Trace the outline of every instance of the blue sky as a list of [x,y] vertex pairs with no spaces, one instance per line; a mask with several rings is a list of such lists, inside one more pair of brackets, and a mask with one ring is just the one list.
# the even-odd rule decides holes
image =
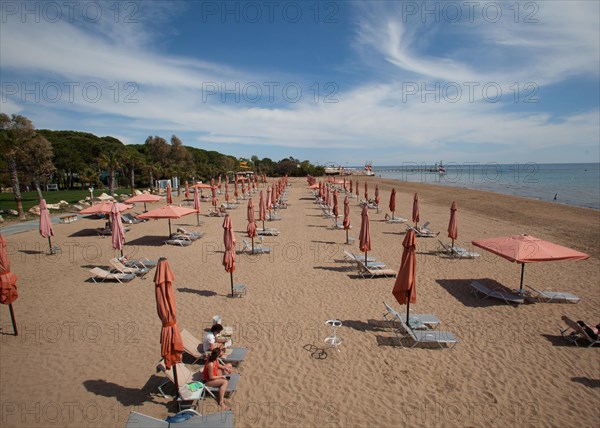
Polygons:
[[536,2],[298,1],[74,2],[0,2],[0,111],[24,114],[39,128],[76,130],[117,137],[127,144],[143,143],[150,134],[169,139],[174,133],[187,145],[244,157],[255,155],[276,160],[290,156],[323,164],[360,165],[369,159],[376,166],[418,162],[598,162],[600,158],[600,56],[599,1],[545,1]]

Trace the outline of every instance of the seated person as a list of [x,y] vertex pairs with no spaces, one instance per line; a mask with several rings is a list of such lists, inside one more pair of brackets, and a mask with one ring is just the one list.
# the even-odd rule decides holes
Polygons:
[[219,349],[214,349],[210,354],[204,367],[203,374],[203,379],[206,386],[219,388],[218,395],[218,404],[222,410],[228,410],[227,406],[225,406],[224,399],[228,384],[228,376],[223,373],[231,373],[230,369],[223,367],[219,365],[219,357],[221,350]]
[[600,332],[600,323],[597,324],[596,327],[588,326],[584,321],[578,320],[577,322],[585,331],[592,339],[597,340],[599,336]]
[[217,323],[212,326],[210,330],[205,336],[203,344],[203,348],[204,352],[208,352],[212,351],[217,348],[226,349],[225,344],[228,339],[218,338],[219,334],[223,331],[223,326]]

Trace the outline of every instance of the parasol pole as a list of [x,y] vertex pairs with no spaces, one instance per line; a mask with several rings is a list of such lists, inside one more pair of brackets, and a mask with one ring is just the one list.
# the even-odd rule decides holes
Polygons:
[[520,292],[522,293],[523,290],[524,274],[525,263],[522,263],[521,277],[520,286]]
[[52,237],[48,236],[49,250],[51,256],[53,254],[53,250],[51,238]]
[[367,266],[367,251],[365,251],[365,266]]
[[147,212],[146,202],[144,202],[144,212]]
[[169,229],[169,237],[170,239],[172,234],[171,229],[171,225],[170,218],[168,219]]
[[411,293],[412,291],[412,286],[407,292],[407,313],[406,320],[406,324],[410,329],[409,320],[410,302]]
[[349,232],[347,228],[346,231],[346,244],[349,244],[349,239],[348,232]]
[[254,237],[253,235],[251,239],[252,245],[251,254],[254,254]]
[[230,279],[231,289],[231,293],[232,297],[234,297],[233,280],[233,272],[230,272]]
[[9,306],[9,310],[11,318],[14,334],[16,336],[18,336],[18,330],[15,317],[13,307],[11,302],[8,306]]
[[197,226],[201,225],[200,224],[199,219],[199,212],[197,212]]

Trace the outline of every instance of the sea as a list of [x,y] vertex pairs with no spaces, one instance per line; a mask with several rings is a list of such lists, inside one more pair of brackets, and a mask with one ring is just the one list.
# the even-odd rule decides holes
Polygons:
[[511,195],[600,210],[600,163],[552,164],[522,163],[507,164],[489,163],[454,163],[444,164],[445,174],[437,173],[437,165],[432,165],[413,163],[406,163],[401,165],[391,166],[373,166],[372,170],[377,176],[407,182],[418,182],[444,186],[452,186]]

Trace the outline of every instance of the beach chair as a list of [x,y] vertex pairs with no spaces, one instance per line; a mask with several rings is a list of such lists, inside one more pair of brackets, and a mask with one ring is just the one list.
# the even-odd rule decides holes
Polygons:
[[190,233],[184,232],[180,232],[179,228],[178,231],[172,234],[171,235],[171,239],[188,239],[192,241],[195,241],[202,238],[204,235],[201,233],[196,232]]
[[393,218],[388,214],[386,213],[384,218],[387,223],[404,223],[408,221],[408,220],[403,218],[394,216],[394,218]]
[[[364,255],[359,254],[355,254],[347,250],[343,250],[344,252],[344,259],[353,263],[359,261],[359,259],[363,261],[364,263]],[[367,262],[375,262],[376,260],[374,257],[370,256],[367,257]]]
[[440,252],[444,253],[451,257],[469,259],[476,258],[480,256],[480,254],[474,252],[470,252],[464,248],[456,247],[452,247],[443,243],[442,241],[438,239],[438,242],[440,246]]
[[124,282],[128,282],[136,278],[136,275],[131,273],[113,273],[99,267],[96,267],[90,270],[91,278],[94,283],[103,282],[107,280],[114,280],[120,283]]
[[208,215],[212,217],[225,217],[226,215],[226,213],[219,210],[217,210],[211,209],[210,211],[209,209]]
[[131,259],[126,256],[119,258],[119,261],[128,267],[148,268],[149,269],[153,268],[157,266],[158,262],[157,260],[151,260],[145,257],[137,259]]
[[526,303],[523,297],[511,293],[501,288],[491,289],[481,283],[477,281],[472,281],[470,285],[473,293],[478,297],[482,297],[484,300],[490,297],[498,299],[503,300],[508,304],[513,303],[518,305]]
[[198,231],[189,231],[185,229],[182,227],[178,227],[176,231],[177,233],[189,236],[195,236],[202,237],[203,235],[204,234]]
[[266,247],[262,247],[260,243],[255,241],[254,245],[254,249],[252,249],[252,244],[247,241],[244,239],[242,240],[244,247],[239,251],[242,252],[248,251],[248,253],[253,254],[268,254],[271,252],[271,248]]
[[[233,428],[234,424],[234,413],[230,411],[219,412],[208,415],[202,415],[191,409],[185,409],[175,415],[168,418],[171,422],[159,419],[136,412],[131,412],[125,428],[209,428]],[[187,413],[191,413],[190,419],[182,417]]]
[[272,210],[269,216],[268,214],[266,221],[278,221],[282,219],[281,217],[274,214]]
[[[184,352],[196,359],[192,364],[196,364],[199,360],[204,360],[206,353],[203,348],[203,343],[201,342],[187,330],[185,328],[181,328],[181,335],[184,347]],[[242,347],[231,347],[227,349],[227,355],[221,357],[219,363],[224,364],[229,363],[235,366],[243,362],[248,351],[248,348]]]
[[257,235],[262,236],[278,236],[280,233],[281,232],[277,229],[268,228],[264,229],[257,229]]
[[189,238],[184,236],[182,236],[178,238],[171,239],[164,241],[164,244],[171,245],[180,246],[185,247],[190,245],[194,242]]
[[[409,316],[409,326],[413,329],[421,330],[434,329],[442,322],[435,315],[431,314],[412,314],[412,312]],[[402,314],[397,312],[390,306],[385,302],[383,302],[386,309],[386,312],[383,314],[384,320],[390,322],[390,323],[399,321],[399,319],[406,320],[406,314]]]
[[128,213],[121,215],[121,219],[123,223],[132,224],[136,224],[147,221],[148,220],[137,218]]
[[408,225],[407,227],[407,231],[412,229],[415,233],[417,237],[434,237],[438,236],[440,232],[435,233],[428,229],[428,227],[430,223],[426,222],[422,227],[416,228],[412,226]]
[[[203,383],[197,399],[201,399],[207,393],[216,399],[215,395],[218,391],[218,388],[206,386],[204,383],[203,371],[203,366],[201,366],[198,372],[192,372],[184,363],[177,363],[169,369],[167,369],[163,359],[161,359],[157,366],[157,372],[163,372],[166,377],[163,382],[159,385],[158,389],[161,395],[165,398],[171,398],[163,390],[164,386],[170,383],[174,383],[173,368],[176,367],[178,382],[179,386],[195,382]],[[226,393],[226,397],[234,394],[237,389],[237,384],[241,375],[233,373],[235,374],[228,375],[229,377]]]
[[398,273],[394,270],[383,267],[378,267],[369,264],[365,264],[363,259],[363,261],[357,261],[358,267],[358,271],[359,275],[363,278],[372,278],[383,277],[387,278],[391,277],[395,277]]
[[537,302],[542,303],[572,303],[577,304],[581,299],[577,296],[573,294],[565,292],[561,292],[545,290],[539,290],[530,286],[524,285],[533,291],[533,293],[530,293],[531,297]]
[[589,335],[585,328],[577,322],[572,320],[567,315],[563,315],[561,319],[567,324],[567,328],[560,330],[562,336],[570,342],[576,344],[574,345],[579,346],[578,340],[583,339],[589,343],[587,347],[590,348],[597,344],[600,344],[600,337],[595,338]]
[[[427,343],[428,344],[437,344],[441,350],[445,347],[441,345],[447,345],[452,349],[455,347],[459,340],[452,332],[435,330],[412,330],[400,317],[399,321],[402,328],[406,334],[403,338],[411,338],[414,342],[410,348],[412,348],[419,344]],[[402,340],[400,340],[400,345],[402,346]]]
[[133,274],[142,277],[149,272],[149,268],[129,267],[120,262],[119,258],[113,258],[109,260],[109,262],[116,272],[124,274]]

